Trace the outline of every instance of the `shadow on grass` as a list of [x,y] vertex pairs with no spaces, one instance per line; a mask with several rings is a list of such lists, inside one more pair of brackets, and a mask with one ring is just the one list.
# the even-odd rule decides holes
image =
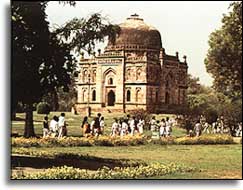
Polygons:
[[116,167],[120,167],[137,166],[141,164],[140,162],[136,162],[125,159],[118,160],[116,159],[107,159],[96,157],[84,158],[86,157],[67,158],[61,157],[48,158],[38,157],[26,156],[18,155],[15,155],[11,156],[11,166],[13,170],[17,167],[28,167],[38,169],[44,169],[54,167],[63,166],[65,165],[71,167],[79,168],[81,169],[96,170],[104,166],[108,167],[112,169]]

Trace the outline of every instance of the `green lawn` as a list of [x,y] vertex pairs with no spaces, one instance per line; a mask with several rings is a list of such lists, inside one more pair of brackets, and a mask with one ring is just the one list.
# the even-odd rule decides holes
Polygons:
[[[32,151],[46,151],[49,153],[72,153],[77,154],[94,156],[103,158],[140,160],[148,163],[153,162],[170,163],[172,162],[180,164],[184,164],[188,166],[196,167],[198,169],[194,172],[190,173],[184,173],[172,174],[165,176],[159,176],[155,178],[167,178],[174,179],[178,178],[183,179],[192,179],[198,178],[203,179],[208,178],[217,179],[222,178],[226,179],[233,178],[242,178],[242,146],[239,144],[235,145],[195,145],[191,146],[187,145],[171,145],[167,146],[163,145],[146,145],[140,146],[118,147],[103,147],[99,146],[89,147],[73,147],[35,148],[29,148],[25,150]],[[19,148],[12,148],[12,153],[16,152]]]
[[[188,166],[197,167],[196,171],[189,173],[176,173],[164,176],[158,176],[155,178],[172,179],[203,179],[207,178],[218,179],[222,178],[227,179],[231,178],[236,179],[242,178],[242,144],[222,145],[166,145],[146,144],[148,145],[132,146],[106,147],[102,146],[80,147],[67,147],[37,148],[32,147],[25,150],[30,151],[46,151],[49,153],[72,153],[76,154],[94,156],[107,159],[119,159],[140,160],[149,163],[153,162],[170,163],[172,162]],[[69,136],[81,136],[80,124],[83,117],[79,115],[73,115],[70,113],[66,113],[66,119],[69,125],[68,128],[68,132]],[[12,121],[12,132],[16,133],[23,134],[24,124],[23,117],[24,119],[24,114],[16,114],[20,121]],[[119,117],[124,116],[124,113],[105,113],[104,115],[107,126],[105,130],[106,135],[110,133],[110,128],[114,117]],[[42,135],[42,120],[44,115],[34,113],[35,129],[37,135]],[[176,128],[173,131],[173,136],[184,136],[186,132],[182,129]],[[27,171],[35,172],[36,170],[32,168],[23,168]],[[21,148],[13,147],[12,152],[13,154]],[[60,113],[56,112],[50,114],[49,119],[54,115],[60,115]],[[156,115],[157,120],[168,115]],[[149,131],[144,132],[149,135]]]

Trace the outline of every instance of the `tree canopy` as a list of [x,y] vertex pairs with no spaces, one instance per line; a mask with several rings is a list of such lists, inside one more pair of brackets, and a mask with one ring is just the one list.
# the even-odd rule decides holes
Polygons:
[[209,48],[207,56],[205,62],[207,72],[211,73],[214,79],[213,86],[216,90],[223,93],[232,99],[242,98],[242,2],[235,2],[230,5],[231,10],[228,15],[224,14],[223,16],[222,23],[222,27],[211,34],[209,40]]
[[[83,48],[91,52],[97,40],[101,41],[107,36],[112,36],[114,31],[114,26],[107,22],[105,24],[100,14],[94,14],[88,19],[80,19],[76,18],[66,23],[65,25],[55,29],[54,31],[50,31],[46,13],[45,12],[48,2],[23,2],[12,1],[12,15],[11,19],[12,23],[12,36],[11,40],[12,45],[11,76],[11,108],[13,112],[19,102],[25,105],[26,111],[25,131],[24,136],[26,137],[35,136],[33,122],[33,104],[39,102],[44,95],[51,92],[55,92],[60,88],[67,92],[71,81],[71,77],[75,68],[76,59],[69,53],[75,49],[78,51]],[[75,5],[75,3],[65,2],[71,5]]]

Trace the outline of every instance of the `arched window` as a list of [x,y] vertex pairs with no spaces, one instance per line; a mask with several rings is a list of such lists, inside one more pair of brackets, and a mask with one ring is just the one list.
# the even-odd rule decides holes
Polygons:
[[86,94],[86,90],[83,90],[83,92],[82,101],[85,102],[86,100],[86,96],[87,98]]
[[126,94],[127,99],[127,102],[130,102],[131,100],[131,94],[130,90],[127,90],[127,96]]
[[89,71],[85,70],[83,72],[83,82],[87,82],[88,80],[88,72]]
[[113,78],[109,78],[108,83],[109,85],[113,85]]
[[93,90],[92,93],[92,101],[96,101],[96,90]]
[[129,80],[131,77],[131,69],[127,69],[126,72],[126,80]]
[[140,92],[140,90],[137,90],[136,93],[136,102],[138,102],[140,97],[139,98]]
[[139,69],[141,68],[137,69],[136,78],[136,80],[139,80],[141,75],[141,69]]
[[166,92],[165,97],[165,103],[168,104],[170,103],[170,96],[168,92]]

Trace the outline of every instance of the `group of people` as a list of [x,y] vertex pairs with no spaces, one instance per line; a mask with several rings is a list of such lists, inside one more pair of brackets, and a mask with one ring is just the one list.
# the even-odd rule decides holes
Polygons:
[[227,134],[232,133],[230,134],[234,136],[241,137],[242,135],[242,122],[240,122],[236,125],[231,127],[226,123],[223,116],[217,118],[217,120],[210,125],[210,124],[205,121],[201,121],[201,122],[203,125],[203,132],[207,133],[220,134]]
[[141,118],[131,117],[128,114],[126,118],[122,118],[118,120],[117,118],[114,118],[114,122],[112,123],[111,132],[110,136],[124,136],[129,134],[133,136],[133,135],[138,134],[142,134],[143,132],[144,127],[145,123],[144,119]]
[[81,127],[83,131],[83,135],[86,137],[91,136],[89,135],[98,136],[102,134],[103,134],[105,125],[104,118],[101,114],[102,113],[98,113],[96,118],[95,116],[90,124],[89,125],[88,118],[89,117],[85,116],[81,125]]
[[167,137],[171,136],[172,130],[172,128],[175,122],[175,120],[171,118],[167,117],[166,118],[166,119],[162,118],[160,122],[158,119],[157,121],[154,115],[149,123],[150,125],[150,130],[153,132],[159,132],[159,136],[162,137]]
[[[118,119],[114,117],[114,122],[112,123],[110,136],[121,136],[130,135],[132,136],[136,134],[143,134],[145,125],[145,121],[143,118],[127,115],[126,117]],[[46,116],[44,117],[43,128],[43,137],[48,137],[48,136],[61,138],[62,137],[67,136],[67,124],[65,118],[65,113],[61,113],[60,117],[53,116],[52,120],[48,124],[48,117]],[[89,124],[88,117],[89,116],[85,116],[80,126],[82,130],[83,136],[87,137],[90,136],[98,136],[104,134],[105,122],[104,117],[99,112],[96,117],[95,116]],[[149,123],[148,122],[151,132],[158,132],[161,137],[166,137],[170,136],[172,131],[172,127],[174,123],[174,120],[167,118],[160,121],[155,119],[155,116],[153,116]]]
[[51,136],[52,137],[56,137],[60,138],[64,136],[67,136],[67,124],[65,118],[65,113],[61,113],[61,115],[59,117],[55,115],[50,122],[50,125],[48,122],[48,116],[46,116],[44,117],[43,126],[43,137],[47,137]]
[[224,117],[222,116],[217,118],[216,121],[211,124],[208,123],[203,115],[201,115],[197,121],[196,121],[194,126],[189,130],[188,135],[191,136],[199,136],[204,133],[209,134],[230,134],[234,136],[241,137],[242,135],[242,122],[238,123],[237,126],[230,127],[225,121]]
[[[115,118],[111,129],[111,136],[121,136],[130,135],[132,136],[136,134],[143,134],[144,129],[145,125],[145,121],[144,119],[139,117],[138,118],[134,117],[136,116],[130,117],[128,114],[126,118],[122,118],[119,120]],[[159,133],[159,136],[163,137],[167,137],[171,136],[172,129],[173,123],[174,125],[174,120],[167,117],[165,121],[165,119],[160,120],[162,121],[156,120],[155,116],[153,116],[149,123],[148,122],[151,132]]]
[[[216,121],[211,124],[209,124],[204,116],[200,116],[193,126],[188,128],[188,136],[199,136],[203,133],[211,134],[209,133],[218,134],[225,134],[229,133],[233,131],[233,136],[242,137],[242,122],[239,123],[231,129],[225,124],[223,117],[218,117]],[[118,119],[114,117],[114,121],[111,126],[111,136],[123,136],[128,135],[143,134],[144,129],[145,125],[145,121],[143,118],[127,115],[126,117]],[[67,136],[67,124],[65,118],[65,113],[61,113],[59,117],[55,115],[50,122],[50,125],[48,122],[48,117],[46,116],[44,117],[43,128],[43,137],[48,137],[48,136],[60,138],[66,136]],[[178,117],[174,119],[167,117],[157,121],[154,115],[151,120],[147,123],[152,133],[152,135],[156,133],[161,137],[167,137],[171,136],[172,131],[172,127],[177,124]],[[96,117],[95,116],[89,125],[88,116],[85,116],[82,122],[81,127],[83,132],[83,136],[87,137],[92,135],[93,136],[98,136],[104,133],[105,123],[104,117],[99,112]]]

